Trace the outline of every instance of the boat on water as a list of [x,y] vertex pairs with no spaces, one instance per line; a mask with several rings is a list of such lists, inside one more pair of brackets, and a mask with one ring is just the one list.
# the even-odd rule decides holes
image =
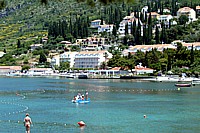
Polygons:
[[192,85],[200,85],[200,79],[195,79],[193,80],[192,81]]
[[176,83],[175,86],[180,87],[191,87],[192,84],[190,83]]
[[90,99],[88,97],[87,101],[85,98],[84,100],[80,99],[76,100],[72,100],[72,103],[85,104],[90,103]]
[[78,74],[78,79],[88,79],[88,76],[84,74],[80,74],[79,76]]

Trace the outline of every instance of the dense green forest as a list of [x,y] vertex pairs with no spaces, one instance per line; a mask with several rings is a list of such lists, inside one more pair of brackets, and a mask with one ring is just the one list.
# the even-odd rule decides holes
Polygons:
[[[162,31],[156,31],[154,35],[152,32],[152,27],[155,26],[155,21],[149,18],[141,19],[146,28],[144,30],[144,36],[141,36],[140,25],[136,26],[132,25],[131,34],[126,33],[125,38],[118,38],[116,31],[118,29],[120,21],[126,16],[133,12],[141,11],[142,7],[147,5],[149,8],[149,12],[157,11],[160,10],[160,14],[165,14],[162,10],[166,8],[171,10],[170,14],[175,16],[178,9],[185,6],[188,6],[194,9],[199,4],[199,0],[195,0],[191,1],[187,0],[154,0],[148,1],[137,0],[126,3],[122,1],[100,1],[94,5],[88,0],[79,1],[69,0],[56,1],[50,0],[46,4],[46,1],[32,0],[8,0],[6,1],[0,1],[1,10],[0,15],[0,51],[4,51],[6,54],[0,60],[0,65],[28,65],[30,61],[41,61],[40,64],[50,65],[41,59],[41,55],[48,57],[49,52],[56,49],[61,53],[65,51],[64,47],[58,42],[65,40],[73,42],[79,38],[85,38],[93,35],[94,29],[90,28],[90,22],[96,19],[100,19],[104,21],[108,24],[115,24],[115,26],[113,34],[100,34],[99,36],[108,38],[110,43],[118,43],[120,47],[116,50],[113,50],[113,46],[109,51],[114,54],[114,58],[106,64],[102,64],[102,67],[109,66],[127,66],[131,67],[140,62],[147,66],[158,70],[167,71],[172,69],[179,72],[184,70],[181,69],[177,70],[177,68],[191,68],[190,72],[195,73],[200,72],[197,68],[199,63],[198,51],[195,50],[191,51],[181,48],[176,51],[167,50],[163,53],[159,53],[155,50],[146,54],[139,52],[133,57],[133,55],[129,55],[128,57],[123,57],[119,56],[121,51],[131,45],[136,45],[141,44],[145,45],[163,43],[170,43],[174,40],[182,40],[186,42],[196,42],[200,41],[200,20],[186,25],[184,19],[180,20],[176,20],[179,24],[166,28],[163,24]],[[49,41],[44,44],[44,48],[30,53],[30,45],[34,43],[42,43],[41,38],[48,35]],[[80,50],[77,47],[72,49],[75,51]]]

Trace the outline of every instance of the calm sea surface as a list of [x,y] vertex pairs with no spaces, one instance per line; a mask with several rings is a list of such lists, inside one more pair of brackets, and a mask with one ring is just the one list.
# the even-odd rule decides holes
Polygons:
[[[0,133],[22,133],[26,131],[23,125],[23,120],[26,112],[28,112],[33,121],[33,125],[31,128],[31,133],[200,133],[200,86],[196,85],[188,88],[181,88],[179,92],[173,83],[161,82],[141,82],[133,80],[122,80],[118,79],[108,80],[73,79],[59,78],[26,78],[18,77],[14,78],[4,77],[0,77]],[[83,93],[87,90],[89,92],[89,96],[92,101],[88,104],[79,104],[71,103],[71,99],[79,92]],[[88,125],[83,128],[80,128],[77,123],[82,120]],[[145,114],[147,118],[142,118]]]

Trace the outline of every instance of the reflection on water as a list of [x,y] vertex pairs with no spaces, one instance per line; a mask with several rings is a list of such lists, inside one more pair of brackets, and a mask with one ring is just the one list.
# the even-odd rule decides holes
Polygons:
[[[2,85],[0,89],[0,104],[1,108],[0,113],[0,128],[2,133],[11,132],[19,133],[24,132],[23,119],[26,112],[29,113],[33,121],[33,127],[31,127],[31,132],[50,132],[56,133],[65,132],[77,132],[98,133],[107,132],[111,133],[122,132],[153,132],[197,132],[200,130],[198,118],[200,107],[199,98],[200,91],[199,86],[195,86],[178,90],[173,83],[139,82],[132,80],[121,80],[117,79],[113,80],[84,80],[74,79],[24,78],[1,78],[0,82]],[[84,94],[87,89],[92,103],[86,104],[77,104],[71,103],[71,99],[79,92]],[[86,127],[80,128],[76,122],[83,120],[87,125]],[[149,117],[145,119],[143,118],[144,114]]]

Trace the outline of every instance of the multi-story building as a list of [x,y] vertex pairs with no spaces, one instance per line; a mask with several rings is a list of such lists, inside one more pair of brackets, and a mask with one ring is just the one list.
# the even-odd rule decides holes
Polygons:
[[[156,12],[151,12],[151,18],[154,19],[158,19],[160,15],[161,14],[159,14]],[[150,13],[147,13],[147,17],[149,18]]]
[[62,54],[61,53],[58,59],[58,56],[56,56],[52,59],[51,64],[53,65],[57,64],[56,65],[60,66],[60,63],[65,62],[69,62],[70,64],[70,68],[97,68],[102,64],[100,63],[108,61],[108,59],[112,58],[112,54],[105,50],[106,51],[89,51],[73,52],[66,52]]
[[[97,28],[101,25],[101,21],[102,20],[99,19],[91,21],[91,27],[93,28]],[[103,21],[103,24],[105,24],[105,21]]]
[[75,62],[74,63],[75,59],[75,55],[79,52],[66,52],[62,54],[61,53],[59,59],[61,64],[61,62],[69,62],[70,64],[70,68],[72,68],[73,67]]
[[34,44],[30,45],[30,50],[33,51],[38,48],[42,48],[43,46],[43,44]]
[[107,51],[84,51],[77,53],[75,56],[74,64],[74,68],[98,68],[101,64],[102,62],[107,61],[108,58],[112,58],[112,54],[111,54]]
[[54,66],[60,66],[60,55],[58,54],[56,55],[54,55],[51,60],[51,65]]
[[111,33],[112,33],[114,25],[112,24],[106,24],[104,25],[99,25],[98,29],[98,33],[104,32]]
[[200,6],[196,6],[196,13],[199,17],[200,15]]
[[[170,23],[170,20],[174,18],[173,17],[172,15],[161,15],[157,18],[160,24],[162,21],[166,27],[169,27]],[[172,25],[174,24],[172,23],[171,23]]]
[[200,50],[200,42],[186,43],[181,40],[176,40],[171,43],[175,46],[177,46],[177,43],[181,43],[182,45],[183,46],[187,48],[189,50],[191,50],[193,46],[194,51],[195,50]]
[[129,49],[124,50],[122,53],[122,55],[127,56],[129,52],[130,53],[136,53],[138,51],[147,52],[152,50],[153,49],[157,49],[157,50],[162,52],[163,50],[168,48],[175,49],[176,49],[176,46],[175,46],[171,44],[158,44],[156,45],[142,45],[130,46]]
[[85,39],[78,39],[76,40],[76,44],[78,44],[81,48],[82,51],[93,51],[102,49],[102,48],[106,43],[107,42],[106,38],[89,37]]
[[180,8],[177,12],[177,16],[178,18],[182,15],[186,15],[188,18],[190,23],[191,22],[196,20],[196,12],[194,11],[195,10],[189,7],[182,7],[184,8]]
[[170,44],[164,44],[148,45],[141,45],[129,46],[129,48],[124,50],[122,53],[122,55],[126,56],[130,53],[134,54],[135,53],[138,51],[147,52],[152,50],[153,49],[158,49],[156,50],[161,52],[165,49],[176,49],[177,47],[177,43],[180,43],[189,50],[191,50],[192,46],[194,50],[200,50],[200,42],[186,43],[180,40],[175,40],[177,41],[174,41]]
[[[132,25],[135,20],[136,24],[137,27],[139,22],[142,26],[142,24],[140,20],[138,20],[138,18],[133,17],[135,16],[126,16],[126,18],[125,16],[121,22],[120,21],[118,32],[120,37],[121,35],[123,37],[125,34],[125,27],[127,23],[128,25],[128,32],[130,35],[131,31],[131,23]],[[142,33],[141,33],[142,35],[144,34]],[[142,28],[141,29],[142,31]]]

